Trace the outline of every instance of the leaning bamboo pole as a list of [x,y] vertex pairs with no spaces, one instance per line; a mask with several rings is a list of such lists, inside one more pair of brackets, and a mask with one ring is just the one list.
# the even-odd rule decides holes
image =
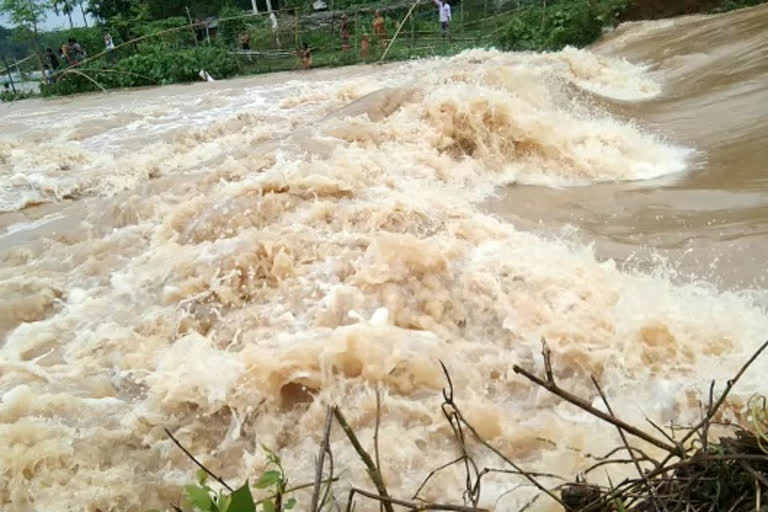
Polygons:
[[378,63],[381,63],[385,58],[393,45],[406,21],[407,21],[415,7],[416,7],[421,0],[416,0],[410,8],[405,16],[398,26],[398,27],[392,39],[379,60]]

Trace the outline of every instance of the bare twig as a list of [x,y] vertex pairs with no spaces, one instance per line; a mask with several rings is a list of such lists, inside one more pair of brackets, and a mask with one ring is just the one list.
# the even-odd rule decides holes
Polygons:
[[[334,461],[333,454],[329,447],[327,451],[329,462],[329,476],[324,494],[322,499],[319,504],[320,511],[322,510],[328,498],[331,494],[332,487],[332,483],[339,479],[334,477]],[[335,503],[338,510],[338,503]]]
[[742,460],[743,461],[739,461],[740,466],[754,477],[756,481],[760,482],[764,486],[768,489],[768,480],[765,476],[758,472],[747,462]]
[[164,427],[165,432],[174,443],[178,447],[186,454],[188,458],[192,460],[195,464],[207,474],[216,480],[224,486],[228,491],[233,492],[233,488],[228,485],[223,479],[211,471],[206,467],[187,450],[173,435],[168,428]]
[[484,446],[505,462],[512,467],[539,489],[560,504],[565,507],[564,502],[557,496],[537,481],[530,473],[526,471],[482,438],[474,427],[466,420],[458,407],[453,400],[454,395],[452,382],[448,371],[445,365],[441,361],[441,365],[446,376],[449,386],[448,390],[443,389],[443,395],[446,401],[443,407],[450,406],[456,418],[472,433],[475,440]]
[[[376,417],[374,433],[374,447],[376,468],[380,475],[381,473],[381,468],[379,446],[379,433],[381,414],[380,389],[377,384],[376,393]],[[383,510],[383,502],[380,506],[380,510]]]
[[658,425],[645,415],[644,416],[645,420],[656,430],[666,438],[671,443],[677,445],[677,441],[668,433],[664,429]]
[[510,470],[491,468],[485,468],[481,471],[481,475],[492,473],[499,473],[515,475],[524,476],[526,474],[537,477],[546,478],[551,478],[565,481],[568,480],[562,477],[562,476],[550,473],[532,472],[521,473],[520,471],[514,470]]
[[323,439],[318,457],[318,461],[316,466],[314,486],[312,497],[310,511],[315,512],[318,510],[318,503],[320,495],[321,483],[325,457],[327,451],[329,451],[329,439],[331,430],[333,415],[333,406],[329,406],[327,409]]
[[350,502],[355,493],[360,494],[371,499],[377,500],[383,503],[391,509],[392,505],[396,505],[419,511],[426,510],[437,510],[461,512],[487,512],[486,509],[482,509],[474,507],[469,507],[461,505],[440,504],[432,503],[416,503],[384,496],[378,495],[374,493],[356,488],[350,489]]
[[[621,426],[616,425],[618,431],[624,445],[625,446],[640,477],[643,481],[650,496],[655,510],[659,512],[660,508],[656,495],[655,490],[646,477],[642,469],[638,460],[635,456],[633,451],[627,440],[626,436]],[[615,415],[602,389],[594,375],[590,377],[611,417],[615,418]]]
[[762,353],[768,346],[768,340],[760,346],[750,358],[741,368],[734,378],[728,381],[725,389],[715,404],[711,407],[706,416],[681,439],[680,444],[683,445],[686,441],[711,420],[725,401],[729,393],[744,373],[751,365]]
[[444,469],[451,466],[463,461],[465,457],[463,454],[462,456],[435,469],[431,471],[422,483],[414,494],[411,500],[417,500],[419,495],[422,490],[433,476]]
[[681,448],[659,440],[655,437],[619,419],[605,413],[595,408],[589,403],[583,399],[574,395],[558,386],[551,377],[551,362],[548,361],[549,357],[549,352],[546,348],[543,353],[545,358],[545,369],[548,374],[546,381],[517,365],[513,367],[515,373],[522,375],[531,381],[570,403],[607,422],[621,428],[627,433],[644,440],[674,455],[681,456],[683,455]]
[[[711,414],[713,406],[714,394],[715,380],[712,380],[710,384],[709,391],[707,409],[707,415]],[[703,450],[706,454],[708,447],[708,435],[710,424],[708,421],[703,426],[701,439],[703,444]]]
[[363,448],[354,432],[347,422],[341,411],[338,407],[333,407],[333,411],[334,415],[358,454],[366,466],[370,477],[379,492],[379,495],[385,498],[384,507],[387,512],[393,512],[392,503],[389,499],[389,495],[384,484],[382,477],[368,453]]

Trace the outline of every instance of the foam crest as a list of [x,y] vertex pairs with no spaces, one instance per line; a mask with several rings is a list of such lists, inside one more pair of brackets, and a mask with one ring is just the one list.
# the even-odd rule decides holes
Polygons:
[[[542,471],[572,474],[616,435],[611,429],[595,437],[595,421],[524,385],[510,370],[517,363],[539,370],[540,338],[546,336],[557,356],[556,373],[563,385],[586,397],[595,397],[589,376],[598,376],[620,413],[631,419],[642,409],[659,422],[672,417],[683,423],[698,414],[695,390],[706,390],[705,378],[729,378],[768,327],[768,317],[750,296],[720,293],[704,284],[674,285],[668,277],[620,272],[612,262],[598,262],[590,248],[528,233],[483,213],[477,204],[503,182],[524,181],[568,185],[647,178],[683,169],[683,152],[625,121],[585,109],[571,93],[572,74],[558,75],[568,55],[507,55],[492,51],[473,51],[454,57],[379,69],[376,81],[365,75],[263,87],[257,114],[250,88],[203,99],[189,115],[201,122],[208,109],[231,117],[179,132],[177,125],[138,150],[132,141],[104,157],[115,163],[117,172],[86,176],[89,166],[71,170],[101,201],[82,198],[84,229],[65,231],[0,253],[0,291],[17,299],[0,303],[0,506],[12,511],[89,509],[138,511],[171,503],[193,475],[188,462],[163,434],[166,426],[211,469],[232,481],[256,476],[264,467],[261,443],[279,451],[292,482],[311,481],[327,403],[340,403],[361,439],[369,439],[375,424],[377,386],[383,390],[382,467],[392,494],[409,496],[428,470],[423,461],[449,461],[450,429],[440,412],[441,360],[450,368],[460,405],[479,431],[508,455]],[[348,468],[338,486],[364,485],[355,453],[337,432],[331,440],[337,467]],[[460,501],[462,474],[448,470],[425,492],[428,498]],[[492,507],[508,478],[490,477],[481,506]],[[186,94],[145,108],[162,114],[190,103]],[[525,488],[504,498],[498,509],[518,509],[531,495]],[[759,374],[749,375],[729,414],[741,414],[737,403],[759,384]],[[596,84],[610,80],[611,72],[579,72],[581,79]],[[367,108],[341,110],[354,98]],[[278,119],[272,139],[263,122]],[[601,58],[590,65],[611,67],[616,61]],[[81,148],[100,145],[84,136]],[[659,385],[638,387],[653,377]]]

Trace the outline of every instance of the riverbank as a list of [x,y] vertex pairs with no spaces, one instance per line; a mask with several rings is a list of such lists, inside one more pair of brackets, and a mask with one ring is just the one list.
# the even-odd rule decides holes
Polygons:
[[[383,61],[396,61],[455,55],[469,48],[494,47],[506,50],[556,51],[566,46],[581,47],[594,42],[606,29],[621,21],[656,18],[734,8],[754,4],[758,0],[677,0],[670,2],[659,0],[601,0],[593,2],[557,2],[525,4],[519,10],[513,2],[490,8],[484,0],[466,0],[455,7],[449,37],[444,37],[434,17],[434,7],[426,1],[416,5],[412,12],[407,4],[382,9],[386,37],[375,37],[369,28],[373,15],[373,7],[302,16],[294,12],[282,15],[278,31],[274,31],[266,18],[230,11],[218,27],[218,35],[205,41],[199,47],[184,19],[152,24],[140,30],[142,43],[123,43],[109,59],[104,56],[87,60],[79,67],[61,71],[57,84],[41,86],[42,96],[52,96],[128,87],[160,85],[200,80],[201,69],[217,79],[299,69],[304,65],[291,48],[305,44],[312,50],[312,67],[334,67]],[[243,34],[248,34],[248,50],[233,51],[229,45],[237,43]],[[86,35],[92,47],[98,45],[98,38]],[[346,28],[342,29],[342,15],[346,15]],[[14,99],[13,95],[4,95],[4,99]]]

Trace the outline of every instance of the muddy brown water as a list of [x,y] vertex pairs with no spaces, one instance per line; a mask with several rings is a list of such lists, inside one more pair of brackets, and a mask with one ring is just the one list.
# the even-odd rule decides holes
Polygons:
[[[475,49],[449,59],[293,73],[0,105],[0,509],[13,512],[86,510],[141,512],[174,504],[196,470],[162,430],[169,427],[188,449],[231,483],[257,478],[265,469],[263,444],[279,452],[292,484],[312,481],[328,403],[338,404],[367,447],[376,426],[376,388],[382,394],[381,463],[388,488],[395,497],[410,497],[429,470],[456,457],[451,431],[441,412],[442,362],[450,369],[461,409],[482,436],[525,467],[571,477],[621,441],[613,429],[533,388],[512,372],[515,363],[541,372],[541,338],[550,342],[560,385],[599,404],[590,376],[598,378],[616,413],[631,423],[694,423],[713,378],[721,390],[768,333],[764,259],[768,245],[766,47],[767,7],[722,15],[626,24],[590,49],[531,55]],[[537,491],[514,475],[490,474],[483,480],[481,507],[518,511]],[[344,497],[350,486],[370,487],[354,450],[337,429],[330,440],[340,477],[335,494]],[[722,414],[743,422],[750,395],[765,391],[763,372],[750,370],[739,382]],[[424,491],[425,499],[461,503],[464,477],[457,467],[441,473]],[[634,475],[635,467],[610,467],[612,482]],[[492,454],[477,450],[478,465],[499,467]],[[538,510],[557,510],[555,503],[540,498]],[[303,491],[296,495],[301,509],[311,497]],[[378,505],[360,501],[357,510],[377,510]],[[609,483],[602,472],[590,481]]]

